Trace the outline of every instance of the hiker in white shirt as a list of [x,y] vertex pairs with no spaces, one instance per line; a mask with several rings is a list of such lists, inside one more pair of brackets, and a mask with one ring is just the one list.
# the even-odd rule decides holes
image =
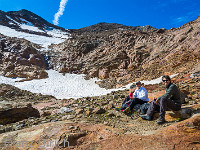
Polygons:
[[133,107],[137,104],[141,104],[141,105],[148,102],[149,100],[147,90],[143,87],[142,86],[141,82],[139,81],[136,82],[136,87],[137,87],[134,93],[133,92],[133,97],[129,106],[129,108],[128,106],[124,112],[128,112],[133,109]]

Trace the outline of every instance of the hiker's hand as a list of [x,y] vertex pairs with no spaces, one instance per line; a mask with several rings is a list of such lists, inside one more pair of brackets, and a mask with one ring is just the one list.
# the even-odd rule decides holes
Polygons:
[[131,100],[135,99],[133,98],[135,97],[130,97]]
[[156,104],[160,103],[160,100],[156,99]]

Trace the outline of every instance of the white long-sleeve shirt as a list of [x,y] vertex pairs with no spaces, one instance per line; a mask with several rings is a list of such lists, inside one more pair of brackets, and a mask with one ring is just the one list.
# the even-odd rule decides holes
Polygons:
[[143,87],[140,87],[140,89],[137,88],[133,94],[134,97],[137,98],[138,98],[144,101],[149,101],[147,90]]

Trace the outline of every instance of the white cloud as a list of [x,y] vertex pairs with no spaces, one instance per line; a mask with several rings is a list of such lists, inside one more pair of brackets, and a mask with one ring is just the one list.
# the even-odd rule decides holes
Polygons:
[[60,16],[62,16],[65,9],[66,3],[69,1],[67,0],[61,0],[60,3],[59,10],[58,11],[54,16],[54,20],[53,21],[54,25],[58,25],[59,24],[58,20],[59,21]]

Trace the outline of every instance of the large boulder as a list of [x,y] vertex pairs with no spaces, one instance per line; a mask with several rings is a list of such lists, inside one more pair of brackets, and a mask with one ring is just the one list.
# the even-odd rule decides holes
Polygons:
[[27,105],[27,107],[18,107],[12,108],[12,107],[11,103],[9,106],[11,106],[6,108],[5,105],[0,112],[0,124],[3,125],[7,124],[12,123],[26,119],[30,117],[38,117],[36,118],[40,117],[40,114],[38,110],[34,108],[30,105]]
[[42,55],[34,54],[30,54],[30,58],[29,59],[30,63],[37,66],[44,67],[46,66],[45,61],[43,57],[40,56]]

